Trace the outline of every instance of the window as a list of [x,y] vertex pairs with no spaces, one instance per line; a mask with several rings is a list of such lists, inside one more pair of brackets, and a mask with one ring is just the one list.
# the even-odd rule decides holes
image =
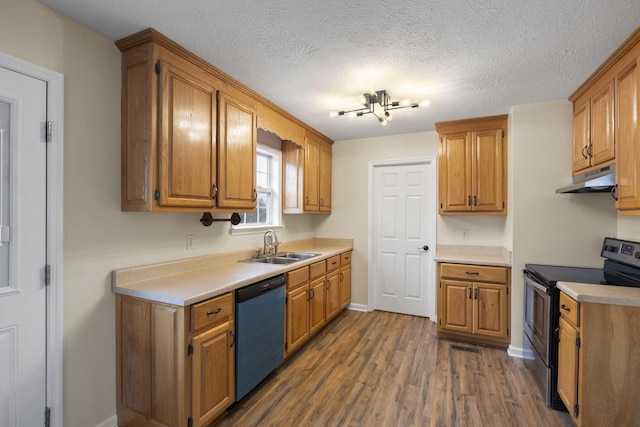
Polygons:
[[280,183],[280,164],[281,152],[264,146],[259,146],[257,150],[256,163],[256,188],[257,196],[255,213],[240,213],[241,221],[237,226],[232,226],[231,234],[242,234],[256,232],[261,232],[268,228],[276,229],[281,228],[280,206],[280,195],[279,191]]

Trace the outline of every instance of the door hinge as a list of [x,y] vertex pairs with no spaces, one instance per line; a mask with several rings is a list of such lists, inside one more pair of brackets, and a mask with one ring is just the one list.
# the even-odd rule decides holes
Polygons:
[[506,288],[506,295],[509,295],[509,288]]
[[443,208],[443,203],[440,203],[440,208]]
[[443,143],[443,139],[442,136],[440,139],[440,143]]
[[502,205],[503,210],[505,207],[505,203],[503,200]]
[[579,349],[581,345],[581,340],[578,336],[578,338],[576,338],[576,345]]
[[44,268],[44,280],[46,286],[50,285],[51,281],[51,265],[47,264]]
[[45,124],[45,142],[51,142],[52,136],[52,123],[51,121],[47,121]]
[[439,287],[442,288],[442,282],[439,282]]
[[579,405],[577,404],[575,404],[574,409],[574,413],[576,417],[579,415]]
[[216,101],[219,101],[219,92],[216,92]]
[[45,427],[49,427],[50,425],[50,419],[51,411],[50,407],[45,407]]
[[8,226],[4,226],[0,225],[0,247],[5,243],[9,243],[10,241],[10,227]]
[[502,137],[506,136],[505,135],[504,128],[502,131]]
[[156,74],[160,74],[161,73],[161,69],[160,64],[158,61],[155,65],[155,70]]
[[154,198],[155,200],[159,200],[160,198],[160,193],[158,189],[156,189],[154,193]]
[[189,356],[193,354],[193,348],[192,344],[190,344],[188,345],[187,356]]
[[507,336],[509,336],[510,332],[509,328],[507,328],[506,331]]
[[285,343],[285,350],[288,350],[288,343]]
[[187,421],[187,425],[188,427],[192,427],[193,425],[193,420],[190,416]]
[[285,296],[285,304],[289,303],[288,302],[288,296]]
[[438,323],[441,325],[442,324],[441,319],[438,319]]

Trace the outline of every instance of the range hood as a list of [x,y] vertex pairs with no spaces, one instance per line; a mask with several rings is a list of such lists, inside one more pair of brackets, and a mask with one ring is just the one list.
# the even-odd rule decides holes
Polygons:
[[611,164],[573,177],[573,185],[560,188],[555,191],[557,193],[589,193],[610,192],[615,186],[615,164]]

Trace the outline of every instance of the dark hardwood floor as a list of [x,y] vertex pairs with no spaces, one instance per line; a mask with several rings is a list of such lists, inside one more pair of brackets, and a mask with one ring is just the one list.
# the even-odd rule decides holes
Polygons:
[[435,325],[429,319],[379,311],[368,313],[347,310],[338,316],[260,385],[217,422],[215,427],[238,426],[544,426],[573,426],[570,415],[547,408],[531,377],[520,359],[509,358],[504,350],[437,339]]

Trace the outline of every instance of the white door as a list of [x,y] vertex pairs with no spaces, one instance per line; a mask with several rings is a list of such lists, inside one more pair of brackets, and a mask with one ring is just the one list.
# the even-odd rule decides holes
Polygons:
[[46,290],[44,283],[44,268],[46,261],[46,144],[44,140],[44,125],[46,121],[46,104],[47,86],[45,82],[0,67],[0,99],[1,171],[0,224],[1,228],[0,267],[0,427],[44,426],[46,398]]
[[373,237],[373,251],[374,309],[435,318],[434,254],[435,250],[435,200],[436,196],[435,173],[435,160],[430,158],[426,160],[418,160],[380,164],[374,167],[373,178]]

